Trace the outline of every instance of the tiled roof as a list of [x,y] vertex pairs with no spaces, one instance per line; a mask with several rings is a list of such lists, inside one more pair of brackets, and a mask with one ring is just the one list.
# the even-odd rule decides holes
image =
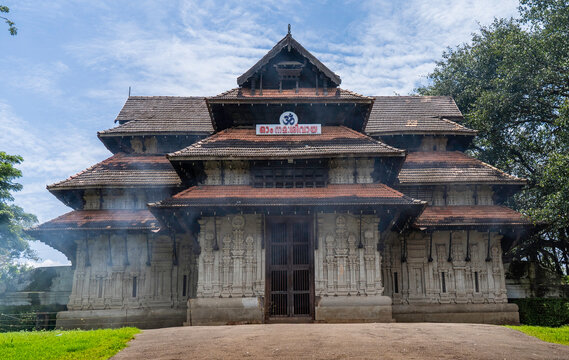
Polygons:
[[357,204],[368,205],[388,204],[413,205],[425,205],[423,201],[413,199],[383,184],[340,184],[319,188],[256,188],[249,186],[236,185],[228,186],[195,186],[181,192],[170,198],[155,204],[151,204],[151,207],[165,207],[250,206],[260,205],[265,206],[327,205],[353,205]]
[[532,225],[531,220],[522,214],[504,206],[500,206],[490,205],[486,206],[478,205],[470,206],[428,206],[415,222],[415,226],[421,227],[438,226],[483,226]]
[[158,222],[148,210],[144,209],[142,210],[78,210],[67,213],[31,229],[30,232],[43,231],[80,230],[158,230]]
[[298,93],[293,89],[286,89],[281,92],[277,89],[263,89],[262,96],[258,88],[253,96],[250,88],[246,88],[241,89],[241,94],[239,93],[240,89],[236,88],[207,99],[208,101],[229,100],[258,100],[263,101],[276,100],[280,101],[287,100],[298,100],[302,101],[313,100],[317,101],[320,100],[328,100],[332,101],[339,100],[363,100],[371,102],[374,98],[361,95],[348,90],[337,88],[328,89],[327,95],[324,95],[324,90],[320,87],[316,96],[316,88],[299,88]]
[[67,179],[48,186],[48,190],[61,190],[87,188],[110,187],[162,187],[167,186],[174,187],[179,186],[181,182],[177,174],[168,160],[165,156],[143,155],[135,155],[119,153]]
[[383,184],[340,184],[319,188],[259,188],[243,185],[211,185],[195,186],[181,192],[168,199],[150,206],[159,207],[198,206],[248,206],[257,205],[276,206],[287,205],[291,206],[298,205],[337,205],[366,204],[370,205],[379,204],[396,204],[409,205],[416,204],[423,205],[424,201],[413,199]]
[[366,133],[376,135],[405,134],[440,134],[475,135],[476,131],[465,127],[452,120],[461,120],[463,117],[460,111],[451,97],[443,96],[376,96],[365,130]]
[[114,128],[98,132],[99,136],[135,135],[156,134],[193,134],[212,133],[213,129],[210,115],[207,106],[206,101],[204,97],[177,97],[155,96],[148,97],[138,96],[131,96],[127,100],[117,117],[115,121],[123,124]]
[[283,159],[290,158],[331,157],[340,155],[349,156],[403,156],[404,151],[387,145],[368,136],[343,126],[323,126],[321,135],[281,135],[269,136],[255,135],[255,129],[245,128],[232,128],[224,130],[175,153],[169,154],[169,158],[178,160],[187,159],[212,159],[216,158],[239,159],[257,159],[264,158]]
[[510,175],[492,166],[458,151],[435,151],[431,152],[410,152],[407,156],[402,168],[399,174],[398,178],[401,185],[434,184],[447,183],[460,184],[458,183],[478,184],[509,184],[524,185],[526,180]]
[[239,86],[243,85],[253,75],[268,63],[286,47],[290,51],[291,47],[300,53],[300,54],[333,82],[337,85],[340,85],[341,81],[340,77],[329,69],[307,50],[297,41],[293,38],[291,34],[289,33],[282,39],[264,56],[259,61],[243,74],[237,78],[237,82]]

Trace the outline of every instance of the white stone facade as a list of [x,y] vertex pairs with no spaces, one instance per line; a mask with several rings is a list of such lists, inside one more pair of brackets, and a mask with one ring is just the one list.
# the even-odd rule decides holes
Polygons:
[[125,232],[124,233],[102,234],[87,238],[77,240],[77,253],[72,292],[69,299],[68,310],[138,309],[151,308],[185,308],[188,297],[195,296],[196,268],[196,257],[193,253],[191,239],[187,236],[177,236],[175,246],[171,236],[157,236],[151,233]]
[[495,233],[490,233],[490,249],[488,253],[488,233],[484,232],[463,230],[452,232],[452,245],[450,231],[437,231],[432,234],[432,247],[429,233],[414,232],[404,238],[400,236],[393,236],[385,248],[385,259],[383,267],[386,290],[384,294],[393,298],[393,304],[473,304],[485,303],[490,304],[507,303],[505,280],[500,242],[501,236]]

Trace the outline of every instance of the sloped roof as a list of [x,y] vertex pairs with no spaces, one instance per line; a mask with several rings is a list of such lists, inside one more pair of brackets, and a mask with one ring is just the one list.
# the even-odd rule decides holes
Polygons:
[[153,134],[209,134],[214,131],[205,98],[200,97],[136,96],[130,96],[114,121],[122,124],[114,128],[98,132],[98,136],[125,136]]
[[326,95],[321,87],[316,95],[316,88],[299,88],[298,92],[294,89],[284,89],[280,92],[279,89],[262,89],[262,95],[260,89],[256,89],[254,95],[251,89],[247,88],[235,88],[209,98],[208,101],[216,102],[224,100],[244,100],[251,101],[255,100],[262,101],[279,100],[277,101],[296,100],[300,100],[304,102],[310,100],[314,101],[343,100],[352,100],[356,101],[363,100],[370,103],[374,99],[371,97],[367,97],[351,91],[339,88],[329,89]]
[[140,210],[78,210],[72,211],[35,227],[29,230],[31,232],[73,230],[158,230],[158,222],[150,212],[144,208]]
[[330,79],[338,87],[341,82],[341,78],[329,69],[299,43],[294,39],[290,33],[282,39],[262,58],[254,65],[242,75],[237,78],[237,82],[239,86],[243,85],[247,80],[277,55],[287,46],[296,50],[320,71]]
[[449,183],[458,184],[462,183],[475,184],[505,184],[524,185],[526,180],[508,174],[492,166],[458,151],[435,151],[431,152],[409,152],[398,176],[399,181],[401,185],[438,184]]
[[181,181],[171,164],[165,156],[148,155],[117,153],[109,158],[60,182],[47,186],[48,190],[53,191],[63,190],[108,187],[122,188],[123,187],[176,187],[181,185]]
[[415,222],[415,226],[421,227],[470,226],[528,226],[532,224],[531,220],[523,214],[504,206],[490,205],[485,206],[481,205],[475,205],[471,206],[428,206]]
[[476,131],[465,127],[455,122],[463,119],[462,114],[451,97],[445,96],[376,96],[365,130],[366,133],[376,135],[407,134],[437,134],[476,135]]
[[172,160],[199,160],[225,158],[230,159],[275,159],[304,158],[346,156],[404,156],[405,151],[387,145],[366,135],[343,126],[323,126],[321,135],[289,135],[259,136],[255,135],[255,129],[247,128],[229,128],[213,135],[177,152],[167,155]]
[[150,205],[152,207],[193,207],[216,206],[281,206],[324,205],[328,206],[341,205],[379,205],[383,204],[404,205],[425,205],[423,201],[413,199],[383,184],[341,184],[318,188],[258,188],[240,185],[222,186],[195,186],[181,192],[169,199]]

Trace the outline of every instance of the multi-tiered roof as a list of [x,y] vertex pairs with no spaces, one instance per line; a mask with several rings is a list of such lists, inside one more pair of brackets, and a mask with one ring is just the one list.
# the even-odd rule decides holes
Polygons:
[[[75,210],[36,227],[34,232],[46,242],[73,258],[73,241],[65,234],[78,231],[157,231],[160,226],[171,224],[182,207],[191,222],[205,212],[235,210],[291,209],[328,207],[372,211],[398,209],[400,226],[414,224],[417,228],[512,227],[529,225],[529,220],[517,212],[500,205],[428,206],[425,201],[404,195],[408,190],[453,185],[493,186],[508,195],[520,189],[525,182],[464,154],[477,132],[460,124],[463,117],[452,98],[433,96],[365,96],[340,88],[341,79],[299,44],[289,33],[257,63],[236,80],[239,87],[212,97],[129,97],[116,119],[118,126],[98,133],[99,138],[114,155],[68,179],[48,186],[48,190]],[[257,188],[251,185],[203,185],[204,162],[213,160],[284,161],[293,163],[303,159],[363,158],[374,158],[373,184],[327,184],[323,187],[301,188]],[[322,135],[256,136],[253,125],[274,122],[284,110],[293,110],[299,117],[322,125]],[[104,205],[104,193],[121,192],[144,193],[156,220],[144,204],[136,204],[124,210]],[[444,138],[445,151],[426,151],[421,146],[425,138]],[[101,196],[101,206],[88,209],[86,196]]]

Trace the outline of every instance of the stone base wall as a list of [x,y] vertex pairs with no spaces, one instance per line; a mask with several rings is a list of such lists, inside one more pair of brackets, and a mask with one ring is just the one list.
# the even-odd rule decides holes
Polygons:
[[332,323],[371,322],[393,322],[391,298],[384,296],[339,296],[335,297],[321,297],[315,306],[315,322]]
[[56,327],[63,329],[87,329],[110,328],[118,328],[127,326],[131,326],[145,329],[169,327],[182,326],[186,318],[187,313],[186,309],[155,309],[151,310],[143,309],[113,309],[111,310],[95,310],[69,311],[59,312],[57,315]]
[[240,298],[204,298],[190,299],[188,303],[187,320],[184,325],[198,326],[203,325],[221,325],[244,324],[258,324],[264,322],[264,309],[262,297],[242,297]]
[[396,322],[429,322],[452,323],[478,323],[504,325],[504,324],[519,325],[519,319],[518,306],[515,304],[502,303],[504,304],[443,304],[437,305],[433,304],[423,305],[393,305],[393,317]]

